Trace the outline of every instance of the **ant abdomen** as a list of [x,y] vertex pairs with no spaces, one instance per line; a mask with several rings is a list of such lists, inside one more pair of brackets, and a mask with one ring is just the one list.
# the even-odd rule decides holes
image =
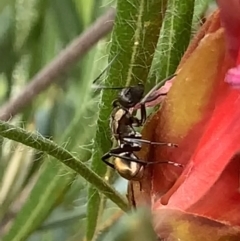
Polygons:
[[114,162],[114,166],[118,173],[124,178],[128,180],[140,180],[143,176],[144,167],[143,164],[137,163],[133,161],[125,160],[124,157],[127,157],[132,159],[133,160],[138,160],[138,158],[132,153],[123,153],[121,154],[122,158],[120,157],[115,158],[113,162]]

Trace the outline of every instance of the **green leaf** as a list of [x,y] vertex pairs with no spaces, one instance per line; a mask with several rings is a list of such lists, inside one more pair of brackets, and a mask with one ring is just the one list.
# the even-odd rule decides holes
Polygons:
[[120,218],[117,223],[110,227],[111,228],[108,227],[109,231],[107,230],[106,229],[107,233],[103,229],[99,236],[94,240],[97,241],[127,241],[131,240],[146,241],[156,241],[158,240],[152,226],[152,218],[150,212],[144,209],[138,209],[137,211],[130,214],[126,214]]
[[81,208],[77,210],[72,210],[72,212],[70,214],[66,215],[66,214],[58,219],[56,219],[46,222],[40,227],[39,226],[38,231],[49,230],[56,228],[62,228],[64,227],[73,225],[75,221],[77,221],[83,218],[86,218],[86,213],[84,209],[84,207]]
[[[145,82],[148,75],[157,43],[163,15],[167,1],[157,0],[134,0],[130,1],[120,0],[117,3],[117,14],[114,28],[112,36],[112,42],[109,60],[113,59],[118,54],[117,58],[113,63],[110,68],[106,82],[106,86],[125,86],[138,83],[140,81]],[[95,141],[95,148],[96,152],[93,156],[92,169],[101,176],[104,176],[106,172],[106,167],[101,161],[101,156],[111,148],[109,124],[108,122],[112,108],[111,103],[116,95],[114,91],[105,90],[103,94],[102,99],[102,107],[99,115],[98,128]],[[88,208],[87,240],[91,240],[95,232],[98,220],[100,220],[99,211],[101,200],[100,194],[92,187],[90,187],[88,197],[89,197]]]
[[15,219],[13,225],[8,233],[3,237],[2,241],[18,241],[25,240],[31,232],[37,228],[42,221],[51,210],[56,201],[56,197],[57,197],[66,189],[67,185],[72,178],[73,174],[66,171],[62,172],[63,168],[62,170],[56,163],[51,162],[49,163],[45,163],[44,167],[42,167],[42,174],[38,180],[27,201]]
[[211,2],[211,0],[195,0],[194,15],[193,14],[192,29],[193,34],[199,27],[201,23],[201,19],[205,16],[205,13]]
[[[101,1],[97,1],[89,0],[88,1],[82,0],[74,0],[75,6],[78,12],[79,16],[82,16],[82,18],[85,26],[86,25],[90,23],[92,19],[90,18],[93,16],[91,16],[94,10],[93,9],[93,5],[96,4],[101,4]],[[98,7],[94,9],[97,10],[99,9],[99,5]],[[95,14],[94,16],[96,16]]]
[[15,28],[14,9],[12,6],[8,6],[3,9],[3,10],[0,16],[0,56],[4,57],[4,61],[1,61],[0,66],[0,74],[1,72],[5,74],[7,78],[7,89],[6,98],[8,98],[11,92],[12,84],[12,74],[15,66],[19,58],[19,57],[14,48],[15,34]]
[[166,13],[157,48],[157,51],[154,57],[154,66],[152,72],[156,72],[158,80],[164,79],[174,73],[178,65],[180,60],[186,49],[189,43],[190,38],[191,34],[191,25],[193,16],[194,6],[195,0],[184,0],[186,1],[178,0],[168,0],[168,7]]
[[10,5],[14,6],[15,4],[15,0],[1,0],[0,3],[0,13],[2,13],[3,9],[8,6]]
[[69,42],[82,32],[83,28],[83,22],[80,18],[81,15],[78,15],[78,13],[76,7],[74,3],[74,0],[51,0],[51,8],[55,16],[55,19],[57,24],[59,28],[60,35],[64,42],[64,43],[68,43]]
[[51,19],[49,19],[48,10],[47,12],[48,8],[49,0],[38,0],[36,3],[35,9],[37,9],[37,15],[35,20],[32,25],[27,37],[26,38],[21,49],[22,52],[29,52],[30,56],[30,64],[28,73],[30,78],[31,78],[43,67],[44,63],[43,54],[46,50],[46,49],[49,44],[50,40],[49,35],[46,42],[45,38],[44,40],[44,35],[49,25],[52,26],[52,22],[50,25],[49,23]]

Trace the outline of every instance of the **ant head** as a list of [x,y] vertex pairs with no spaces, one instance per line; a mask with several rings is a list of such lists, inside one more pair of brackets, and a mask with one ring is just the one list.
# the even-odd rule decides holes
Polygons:
[[143,97],[144,93],[144,85],[141,83],[139,83],[135,86],[133,86],[127,87],[121,90],[118,96],[118,101],[123,107],[127,108],[131,108],[135,106],[136,104],[140,102]]
[[119,158],[119,157],[114,159],[114,166],[118,173],[124,178],[128,180],[136,180],[134,181],[140,180],[143,176],[144,166],[141,164],[127,160],[124,160],[124,155],[125,156],[135,159],[137,159],[137,157],[132,153],[122,153],[123,157],[123,158]]

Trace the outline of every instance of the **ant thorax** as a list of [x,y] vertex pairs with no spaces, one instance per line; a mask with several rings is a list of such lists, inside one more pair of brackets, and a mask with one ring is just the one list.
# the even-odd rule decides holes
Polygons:
[[115,107],[112,112],[110,122],[110,128],[112,132],[113,135],[116,139],[121,141],[124,137],[129,136],[127,137],[135,135],[135,133],[131,127],[132,124],[131,119],[131,115],[128,110],[125,109],[119,106],[117,107]]

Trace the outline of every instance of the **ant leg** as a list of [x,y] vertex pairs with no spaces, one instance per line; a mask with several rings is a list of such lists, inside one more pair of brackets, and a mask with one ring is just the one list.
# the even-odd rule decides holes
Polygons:
[[140,124],[143,125],[146,121],[147,116],[145,104],[142,104],[141,102],[141,115]]
[[[141,149],[138,147],[133,147],[129,145],[125,145],[122,147],[120,147],[112,149],[108,152],[102,156],[101,160],[107,165],[114,169],[115,169],[115,166],[110,162],[106,160],[113,156],[117,157],[121,157],[120,158],[123,156],[117,154],[119,154],[129,152],[139,151]],[[117,155],[119,156],[116,156]]]
[[105,164],[114,169],[115,169],[114,165],[108,161],[106,160],[108,159],[112,156],[110,152],[109,152],[105,154],[104,154],[101,159]]
[[99,75],[100,76],[97,76],[93,82],[94,85],[101,77],[109,68],[113,63],[117,57],[118,57],[119,53],[117,53],[108,64],[105,68]]
[[115,99],[114,101],[113,99],[112,106],[113,108],[118,107],[120,105],[117,99]]
[[123,159],[124,160],[137,163],[144,165],[147,165],[148,163],[144,161],[137,159],[137,156],[136,156],[132,153],[136,158],[134,158],[122,155],[117,154],[113,154],[112,156]]
[[178,145],[173,143],[157,142],[153,142],[148,140],[140,139],[133,137],[133,138],[131,137],[127,137],[129,138],[125,138],[123,139],[129,142],[136,143],[143,143],[151,145],[165,145],[169,147],[178,147]]
[[140,119],[139,119],[134,115],[132,113],[131,119],[131,123],[132,121],[133,126],[138,127],[142,126],[145,123],[147,116],[145,104],[141,104],[140,107]]
[[129,156],[124,156],[116,154],[113,154],[112,156],[120,158],[124,160],[125,160],[137,163],[144,165],[162,164],[168,164],[173,165],[179,167],[183,167],[183,165],[182,164],[170,161],[166,161],[152,162],[148,162],[141,160],[137,159],[137,158],[138,157],[134,155],[136,158],[135,160],[135,158],[127,157]]

